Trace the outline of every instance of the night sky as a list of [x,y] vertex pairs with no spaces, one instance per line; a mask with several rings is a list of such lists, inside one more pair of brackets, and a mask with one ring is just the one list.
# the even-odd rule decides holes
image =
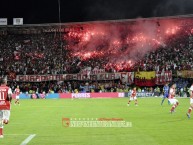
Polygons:
[[[60,21],[64,23],[67,22],[80,22],[102,20],[106,20],[129,19],[133,19],[141,17],[145,18],[150,17],[154,17],[171,16],[178,15],[193,14],[193,0],[0,0],[0,18],[8,18],[8,24],[12,24],[12,19],[18,17],[24,18],[24,24],[52,23],[59,23]],[[60,4],[60,20],[59,17],[59,2]]]

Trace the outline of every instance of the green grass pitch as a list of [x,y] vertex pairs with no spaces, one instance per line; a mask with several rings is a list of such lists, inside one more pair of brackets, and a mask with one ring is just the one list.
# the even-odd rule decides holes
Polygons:
[[[160,102],[161,104],[161,98],[138,98],[139,106],[135,106],[133,101],[129,107],[127,106],[128,98],[117,98],[115,99],[62,99],[28,100],[20,100],[22,106],[12,105],[10,123],[4,127],[4,138],[0,140],[0,145],[20,145],[30,134],[37,134],[27,145],[192,145],[193,143],[192,131],[193,125],[193,116],[189,119],[187,118],[186,113],[189,107],[189,98],[178,98],[180,104],[173,115],[169,113],[171,106],[167,104],[167,99],[161,107]],[[126,128],[80,128],[64,127],[62,124],[62,117],[73,118],[121,118],[132,123],[132,127]]]

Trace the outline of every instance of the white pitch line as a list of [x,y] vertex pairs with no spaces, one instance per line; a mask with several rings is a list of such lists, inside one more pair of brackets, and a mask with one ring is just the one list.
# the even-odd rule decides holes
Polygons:
[[32,134],[26,138],[20,145],[27,145],[36,135],[37,134]]

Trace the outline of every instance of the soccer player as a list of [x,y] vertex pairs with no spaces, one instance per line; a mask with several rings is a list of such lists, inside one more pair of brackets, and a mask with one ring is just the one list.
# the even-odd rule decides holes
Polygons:
[[[163,88],[163,92],[164,94],[161,104],[162,105],[165,99],[168,98],[169,92],[169,88],[168,83],[166,83]],[[168,103],[169,105],[169,101],[168,99]]]
[[186,115],[187,115],[188,118],[190,118],[190,115],[192,111],[193,107],[193,83],[190,88],[190,106]]
[[136,88],[135,86],[131,92],[130,100],[129,101],[127,105],[129,106],[131,101],[135,100],[135,104],[137,107],[138,103],[137,98],[137,93]]
[[7,80],[8,79],[4,78],[1,80],[0,91],[0,138],[3,138],[3,128],[4,124],[8,124],[10,116],[10,109],[11,103],[10,103],[12,98],[12,94],[11,87],[10,89],[7,85]]
[[19,86],[17,86],[17,87],[14,92],[15,92],[16,96],[15,106],[16,104],[20,105],[19,99],[20,91]]
[[172,114],[175,110],[175,109],[179,104],[178,100],[176,98],[175,100],[176,90],[176,84],[173,84],[170,89],[169,92],[169,101],[172,106],[171,110],[170,111]]

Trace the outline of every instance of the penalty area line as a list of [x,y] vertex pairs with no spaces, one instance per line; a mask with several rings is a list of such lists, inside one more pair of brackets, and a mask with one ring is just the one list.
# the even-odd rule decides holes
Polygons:
[[27,145],[36,135],[37,134],[32,134],[28,136],[20,145]]

